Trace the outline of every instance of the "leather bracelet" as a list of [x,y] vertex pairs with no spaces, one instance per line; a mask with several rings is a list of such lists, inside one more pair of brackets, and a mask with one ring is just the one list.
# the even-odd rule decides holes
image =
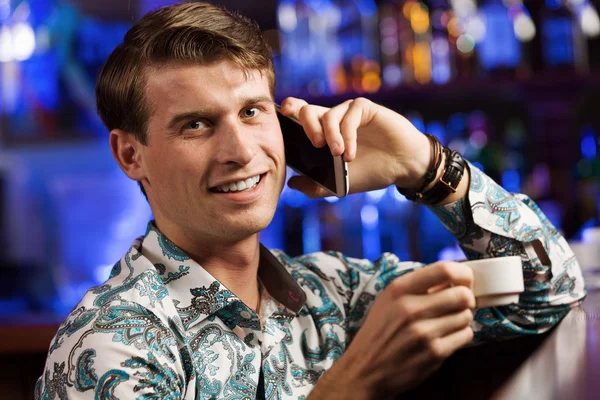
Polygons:
[[465,163],[464,159],[458,151],[451,151],[444,147],[444,151],[446,155],[446,161],[444,170],[438,182],[431,189],[424,193],[423,197],[419,202],[430,205],[438,204],[448,197],[451,193],[455,193],[464,175]]
[[434,136],[429,134],[425,134],[430,143],[430,151],[431,153],[429,167],[424,177],[424,181],[419,189],[406,189],[398,187],[396,189],[409,200],[414,201],[420,201],[423,197],[425,188],[430,185],[437,175],[437,172],[441,163],[442,158],[442,146],[438,139]]

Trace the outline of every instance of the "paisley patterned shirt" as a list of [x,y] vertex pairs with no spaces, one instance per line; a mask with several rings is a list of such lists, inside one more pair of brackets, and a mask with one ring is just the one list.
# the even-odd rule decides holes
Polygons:
[[[282,252],[261,248],[259,279],[262,297],[259,315],[244,304],[230,291],[165,237],[150,222],[146,235],[136,240],[128,252],[114,267],[106,283],[89,291],[60,327],[50,346],[45,369],[36,386],[36,399],[305,399],[320,377],[342,354],[363,322],[374,300],[393,279],[423,266],[414,262],[402,262],[393,254],[384,254],[376,261],[352,259],[335,252],[324,252],[291,258]],[[458,240],[468,257],[473,259],[517,255],[522,257],[526,291],[520,295],[519,304],[477,310],[473,324],[476,342],[547,331],[585,296],[584,283],[579,266],[565,240],[549,222],[537,206],[527,196],[510,194],[470,164],[471,174],[470,191],[464,200],[432,209]],[[543,265],[534,246],[545,249],[550,262]]]

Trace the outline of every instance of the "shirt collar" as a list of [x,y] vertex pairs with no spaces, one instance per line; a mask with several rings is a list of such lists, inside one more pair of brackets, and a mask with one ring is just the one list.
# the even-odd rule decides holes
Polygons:
[[[243,304],[237,296],[159,231],[152,220],[148,225],[147,231],[143,239],[140,250],[144,258],[151,262],[168,290],[186,329],[188,329],[221,310],[236,303]],[[278,259],[267,249],[261,243],[258,276],[262,284],[272,298],[296,316],[306,301],[306,294]]]

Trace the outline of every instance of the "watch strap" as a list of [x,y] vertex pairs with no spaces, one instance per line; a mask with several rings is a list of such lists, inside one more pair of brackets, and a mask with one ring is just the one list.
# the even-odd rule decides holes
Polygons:
[[422,198],[419,202],[426,204],[432,205],[440,203],[451,194],[456,192],[457,189],[464,174],[465,162],[459,151],[451,151],[445,147],[444,149],[446,160],[444,170],[438,182],[429,190],[424,193]]

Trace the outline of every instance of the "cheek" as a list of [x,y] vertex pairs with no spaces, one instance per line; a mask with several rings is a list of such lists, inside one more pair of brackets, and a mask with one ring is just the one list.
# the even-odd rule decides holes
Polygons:
[[269,129],[270,134],[266,135],[265,138],[266,139],[264,145],[266,145],[272,153],[280,159],[284,159],[284,147],[283,138],[281,132],[277,127],[272,127],[274,128]]
[[162,151],[154,153],[150,160],[151,164],[151,176],[160,181],[162,185],[169,186],[174,186],[178,182],[183,181],[187,181],[191,178],[196,180],[203,175],[203,173],[206,168],[203,164],[204,157],[198,154],[198,152],[193,150],[191,145],[179,148],[177,147],[166,148]]
[[278,135],[278,136],[274,138],[273,143],[274,148],[277,153],[281,155],[282,159],[284,156],[285,151],[284,148],[284,144],[283,139],[281,135]]

